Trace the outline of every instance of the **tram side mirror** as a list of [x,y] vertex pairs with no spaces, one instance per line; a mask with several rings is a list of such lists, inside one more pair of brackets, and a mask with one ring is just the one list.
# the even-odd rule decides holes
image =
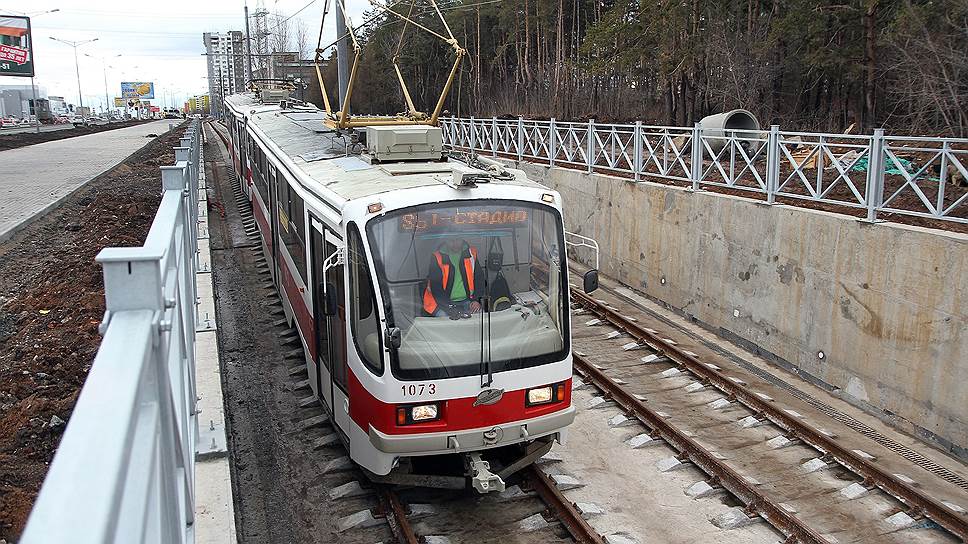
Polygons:
[[586,272],[583,277],[583,289],[586,294],[593,292],[599,288],[599,275],[598,270],[593,269]]
[[325,308],[324,310],[326,315],[331,316],[337,315],[338,311],[338,303],[335,286],[331,283],[327,283],[325,291]]
[[401,346],[401,329],[398,327],[390,327],[385,330],[385,335],[384,342],[386,346],[395,350]]

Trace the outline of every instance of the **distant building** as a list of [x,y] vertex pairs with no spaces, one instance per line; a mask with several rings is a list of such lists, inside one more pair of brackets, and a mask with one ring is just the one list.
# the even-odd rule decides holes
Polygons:
[[209,89],[209,95],[216,104],[221,104],[224,97],[237,93],[244,92],[246,84],[244,34],[240,31],[231,31],[223,33],[203,33],[203,41],[206,48]]
[[203,114],[208,114],[211,108],[211,104],[209,95],[200,95],[202,96],[191,97],[186,104],[186,114],[192,114],[196,113]]
[[[31,107],[34,89],[29,85],[0,85],[0,117],[6,117],[25,118],[31,111]],[[38,99],[46,97],[46,89],[37,85],[36,90]]]

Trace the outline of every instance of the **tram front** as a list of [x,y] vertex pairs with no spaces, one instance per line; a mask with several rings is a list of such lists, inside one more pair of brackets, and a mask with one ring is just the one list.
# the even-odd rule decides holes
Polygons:
[[[558,195],[540,191],[535,201],[482,199],[436,202],[392,210],[367,222],[365,230],[382,305],[383,335],[363,342],[367,358],[387,355],[390,369],[384,375],[382,396],[392,408],[386,426],[369,426],[369,441],[379,453],[401,458],[495,449],[514,450],[506,464],[521,460],[521,454],[536,458],[563,437],[563,429],[573,421],[567,263],[561,214],[555,206]],[[504,483],[485,470],[484,482],[473,483],[479,490]],[[482,472],[480,453],[468,454],[469,473]]]

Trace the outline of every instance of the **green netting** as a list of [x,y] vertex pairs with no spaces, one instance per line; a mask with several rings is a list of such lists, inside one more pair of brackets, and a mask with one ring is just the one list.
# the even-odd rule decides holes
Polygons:
[[[919,169],[915,164],[904,158],[896,157],[897,163],[890,157],[886,157],[884,163],[884,173],[894,175],[902,175],[903,172],[896,167],[899,162],[908,174],[913,173]],[[853,171],[863,172],[868,170],[868,156],[865,155],[859,159],[851,169]],[[926,175],[926,172],[917,178],[919,180],[936,181],[940,181],[939,177]]]

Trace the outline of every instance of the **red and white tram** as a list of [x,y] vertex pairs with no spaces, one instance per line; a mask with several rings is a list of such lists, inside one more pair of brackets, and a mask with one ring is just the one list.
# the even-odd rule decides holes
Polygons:
[[[562,441],[576,411],[571,402],[572,370],[567,266],[560,195],[517,172],[476,158],[463,162],[443,156],[440,128],[423,125],[366,128],[365,144],[325,127],[324,113],[310,105],[264,102],[253,92],[225,98],[233,164],[244,192],[250,199],[265,251],[288,318],[296,323],[304,348],[312,392],[328,411],[353,460],[378,479],[450,486],[471,484],[481,492],[504,488],[503,478],[547,452],[554,440]],[[457,474],[441,477],[439,468],[451,464],[461,467]],[[463,464],[449,463],[439,455],[463,460]]]

